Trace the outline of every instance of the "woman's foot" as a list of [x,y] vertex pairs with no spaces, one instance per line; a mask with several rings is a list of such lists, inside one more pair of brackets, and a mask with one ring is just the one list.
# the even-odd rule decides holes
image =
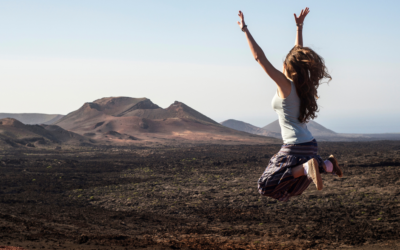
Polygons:
[[314,159],[310,159],[306,164],[308,164],[307,176],[312,179],[318,190],[322,190],[323,188],[323,183],[321,175],[319,171],[319,165],[317,160],[313,158]]
[[328,159],[331,163],[332,163],[333,167],[332,173],[337,175],[339,177],[343,177],[343,173],[339,166],[338,162],[337,161],[334,157],[333,155],[330,155]]

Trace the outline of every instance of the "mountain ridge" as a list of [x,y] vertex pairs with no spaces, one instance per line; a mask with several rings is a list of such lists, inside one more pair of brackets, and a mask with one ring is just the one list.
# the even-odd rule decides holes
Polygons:
[[74,145],[76,146],[85,143],[91,144],[90,140],[82,136],[77,134],[70,131],[65,130],[58,126],[54,125],[28,125],[21,122],[13,118],[4,118],[0,120],[0,145],[4,146],[19,147],[37,147],[53,145]]
[[66,129],[82,135],[89,134],[93,139],[108,142],[133,143],[126,138],[136,137],[135,144],[139,141],[161,141],[165,142],[169,140],[178,141],[206,141],[209,143],[216,143],[220,141],[226,142],[231,141],[253,143],[260,141],[275,141],[275,139],[267,137],[256,136],[252,134],[234,130],[221,125],[215,121],[203,114],[181,102],[176,101],[166,108],[162,108],[152,102],[147,98],[117,97],[106,97],[90,102],[85,103],[78,109],[68,114],[54,124]]
[[236,130],[259,135],[266,136],[270,136],[276,138],[281,138],[281,134],[266,130],[262,128],[257,127],[248,123],[247,123],[233,119],[229,119],[219,123],[222,125]]
[[[313,135],[314,136],[335,136],[338,134],[337,133],[327,128],[316,122],[311,120],[307,123],[307,127]],[[279,124],[279,120],[276,120],[261,128],[272,132],[273,132],[281,134],[281,128]]]
[[51,124],[62,118],[65,115],[58,114],[54,114],[34,113],[0,113],[0,119],[7,118],[12,118],[17,120],[25,124],[31,125],[36,124]]

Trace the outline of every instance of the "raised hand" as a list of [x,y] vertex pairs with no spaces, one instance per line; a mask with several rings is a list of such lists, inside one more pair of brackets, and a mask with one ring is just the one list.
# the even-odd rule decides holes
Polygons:
[[297,16],[294,12],[295,22],[296,20],[296,25],[303,24],[305,18],[309,12],[310,12],[308,7],[307,7],[303,10],[302,10],[298,18]]
[[240,10],[238,15],[241,21],[240,23],[239,21],[237,22],[241,29],[243,29],[244,25],[245,27],[244,16],[243,14]]

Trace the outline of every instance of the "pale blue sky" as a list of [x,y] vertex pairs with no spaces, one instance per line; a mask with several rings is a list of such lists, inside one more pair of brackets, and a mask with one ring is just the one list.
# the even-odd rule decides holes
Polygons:
[[342,1],[131,1],[70,1],[0,1],[0,80],[2,87],[0,95],[0,112],[32,112],[65,114],[78,108],[85,102],[108,96],[146,97],[165,108],[177,99],[219,122],[231,118],[263,126],[277,118],[269,103],[276,89],[274,84],[253,59],[243,34],[236,23],[238,9],[243,10],[248,28],[271,62],[280,69],[284,57],[294,44],[296,30],[293,15],[306,6],[310,7],[311,13],[306,18],[304,30],[304,45],[312,48],[324,57],[333,79],[330,84],[320,86],[320,101],[321,111],[317,122],[337,132],[359,133],[376,132],[400,132],[400,81],[397,75],[400,66],[398,45],[400,41],[400,33],[398,17],[399,1]]

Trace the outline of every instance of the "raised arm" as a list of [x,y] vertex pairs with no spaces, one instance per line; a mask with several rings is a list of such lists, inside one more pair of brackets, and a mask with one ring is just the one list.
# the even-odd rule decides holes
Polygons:
[[274,80],[278,87],[278,91],[283,94],[283,99],[290,94],[290,88],[291,86],[289,81],[284,74],[275,68],[268,60],[265,55],[263,51],[256,42],[250,33],[244,21],[244,15],[240,10],[238,15],[240,18],[241,22],[238,21],[238,24],[246,36],[249,46],[254,58],[261,66],[270,77]]
[[296,14],[294,14],[294,16],[297,28],[295,45],[303,46],[303,38],[302,33],[304,20],[308,13],[310,12],[308,7],[307,7],[303,10],[302,10],[298,18]]

